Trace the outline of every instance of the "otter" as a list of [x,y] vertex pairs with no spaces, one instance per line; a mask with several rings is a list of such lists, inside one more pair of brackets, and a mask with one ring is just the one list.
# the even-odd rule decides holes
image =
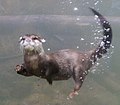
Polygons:
[[67,80],[72,77],[75,83],[74,90],[69,94],[69,98],[73,98],[73,96],[77,95],[84,81],[84,80],[90,69],[95,63],[97,60],[101,58],[103,54],[107,53],[109,48],[110,48],[112,40],[112,29],[109,22],[101,14],[95,10],[91,8],[89,9],[99,18],[101,25],[103,29],[103,38],[98,47],[92,50],[84,52],[79,52],[81,51],[71,49],[67,49],[59,50],[59,51],[48,54],[46,54],[44,50],[42,45],[45,41],[42,37],[34,34],[27,34],[21,37],[20,37],[19,41],[21,49],[23,50],[24,58],[24,63],[20,65],[17,65],[15,69],[18,74],[25,76],[35,76],[40,77],[47,80],[49,84],[52,84],[53,81],[63,80]]

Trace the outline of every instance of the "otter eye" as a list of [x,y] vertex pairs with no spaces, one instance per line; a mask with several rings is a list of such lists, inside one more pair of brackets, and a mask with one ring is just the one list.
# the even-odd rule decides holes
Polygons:
[[38,37],[34,37],[31,39],[35,40],[38,40]]

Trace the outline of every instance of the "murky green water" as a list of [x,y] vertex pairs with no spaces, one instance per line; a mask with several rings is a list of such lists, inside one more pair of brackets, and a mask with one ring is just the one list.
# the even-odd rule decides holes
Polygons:
[[[0,105],[120,105],[120,72],[119,68],[120,68],[119,62],[120,58],[119,54],[120,50],[119,44],[120,44],[119,38],[120,16],[119,7],[120,3],[119,0],[103,0],[101,3],[101,0],[40,0],[25,0],[27,1],[19,0],[0,0],[0,61]],[[85,51],[96,47],[90,44],[93,42],[97,43],[94,38],[96,37],[94,34],[96,29],[100,30],[97,25],[92,14],[87,7],[94,7],[101,10],[99,11],[104,15],[106,15],[112,26],[113,30],[113,44],[116,48],[110,50],[106,58],[99,60],[100,65],[96,67],[91,69],[91,70],[95,69],[97,71],[94,73],[90,73],[87,77],[79,93],[79,95],[72,100],[67,101],[67,96],[73,88],[73,83],[72,79],[65,81],[54,82],[51,87],[46,81],[47,80],[40,79],[36,77],[31,77],[27,78],[19,75],[14,71],[15,64],[21,64],[23,60],[22,53],[19,48],[18,40],[19,36],[23,35],[27,33],[41,34],[45,38],[47,42],[43,45],[45,49],[45,51],[49,53],[61,49],[66,48],[70,48],[77,49],[78,45],[81,51]],[[79,10],[74,11],[75,6]],[[97,36],[101,36],[97,30]],[[79,40],[83,38],[86,40]],[[111,55],[112,51],[113,52],[112,56]]]

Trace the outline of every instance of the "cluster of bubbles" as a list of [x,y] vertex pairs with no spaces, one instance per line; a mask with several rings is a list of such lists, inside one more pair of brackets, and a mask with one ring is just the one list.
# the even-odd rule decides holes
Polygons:
[[[98,6],[98,5],[104,1],[100,0],[93,0],[92,3],[88,0],[82,0],[83,2],[83,6],[88,6],[89,7],[90,5],[92,8],[96,8],[98,10],[100,9],[96,7]],[[92,6],[91,6],[91,5],[92,5]]]
[[[76,2],[75,0],[61,0],[60,4],[65,5],[65,4],[70,5],[72,6],[74,11],[80,10],[79,9],[79,7],[75,6],[73,8],[73,5],[77,3]],[[101,0],[94,0],[92,1],[93,7],[93,8],[96,7],[98,7],[96,6],[104,1]],[[82,5],[87,7],[88,6],[89,7],[91,3],[90,4],[90,0],[82,0]],[[64,7],[61,9],[65,9],[65,7]]]
[[[74,12],[75,11],[78,11],[79,9],[79,7],[75,6],[74,7],[72,6],[76,4],[75,0],[62,0],[61,3],[61,4],[65,5],[64,4],[70,5],[69,6],[73,7]],[[93,6],[91,7],[95,8],[98,7],[96,6],[104,1],[101,0],[93,0],[92,2]],[[89,7],[91,5],[90,0],[82,0],[82,5],[86,7]],[[65,7],[61,8],[64,9],[65,9]],[[99,8],[96,9],[99,10]]]
[[[109,65],[110,61],[111,60],[107,60],[110,59],[113,53],[114,53],[113,48],[114,50],[114,46],[112,45],[111,44],[111,48],[110,52],[109,50],[107,54],[103,55],[102,60],[103,58],[104,62],[102,62],[98,60],[96,64],[92,69],[91,71],[92,73],[103,74],[105,71],[110,69]],[[101,27],[100,20],[99,20],[97,15],[95,15],[96,24],[97,26],[95,30],[94,29],[92,30],[94,37],[95,41],[91,43],[93,44],[91,45],[94,45],[95,46],[97,42],[97,46],[99,44],[103,37],[103,29],[101,29]],[[94,25],[92,25],[90,26],[94,28]],[[110,28],[106,29],[108,31],[111,29],[108,29]],[[105,68],[102,66],[106,65]],[[100,36],[102,37],[99,37]]]
[[[111,44],[111,48],[110,52],[109,50],[107,54],[103,55],[104,62],[105,63],[101,64],[101,60],[99,61],[98,59],[98,61],[94,67],[92,68],[91,72],[94,73],[104,73],[105,71],[110,69],[109,65],[109,61],[111,61],[107,59],[110,59],[112,54],[113,54],[113,50],[114,46],[112,45]],[[99,20],[97,15],[95,15],[96,24],[92,24],[91,26],[92,28],[92,32],[93,36],[91,35],[93,38],[94,36],[94,40],[92,43],[91,41],[89,45],[93,46],[94,48],[98,46],[95,45],[98,45],[102,39],[103,38],[102,31],[103,33],[103,29],[101,27],[100,20]],[[92,0],[94,1],[86,0],[82,0],[82,5],[86,7],[87,9],[87,7],[91,7],[97,10],[98,12],[99,10],[98,5],[99,5],[104,1],[100,0]],[[66,5],[65,4],[71,5],[71,7],[73,11],[74,12],[79,11],[79,6],[76,4],[75,6],[75,1],[73,0],[62,0],[61,3],[62,4]],[[85,39],[86,38],[82,37],[81,36],[80,41],[85,41]],[[78,16],[76,19],[78,23],[80,19],[80,18]],[[106,65],[105,69],[104,67],[103,69],[103,65]],[[79,46],[76,46],[77,49],[79,49]],[[85,44],[88,45],[88,43]],[[100,71],[99,69],[100,67]]]
[[[61,8],[62,6],[61,12],[64,13],[64,11],[65,11],[67,7],[72,6],[74,1],[72,0],[61,0],[60,2]],[[75,10],[75,11],[79,9],[76,7],[75,6],[73,10]]]

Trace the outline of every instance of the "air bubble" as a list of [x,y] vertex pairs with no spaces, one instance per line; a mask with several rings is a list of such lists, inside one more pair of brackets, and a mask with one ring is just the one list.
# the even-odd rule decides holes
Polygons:
[[106,43],[110,44],[110,41],[106,41]]
[[99,29],[98,33],[102,32],[100,31]]
[[47,50],[50,51],[52,49],[48,48]]
[[80,18],[77,18],[77,20],[80,20]]
[[83,77],[80,77],[81,80]]
[[86,4],[89,4],[89,2],[86,2]]
[[115,48],[113,47],[115,46],[111,45],[112,48]]
[[77,49],[79,49],[79,46],[77,46]]
[[99,39],[99,37],[95,37],[95,39]]
[[85,59],[82,59],[82,61],[85,61]]
[[101,64],[97,62],[96,64],[97,66]]
[[80,40],[82,41],[86,39],[82,38]]
[[107,32],[111,31],[110,30],[110,28],[106,29]]
[[95,20],[98,19],[98,15],[95,15]]
[[107,38],[111,36],[109,35],[107,35]]
[[100,43],[100,47],[104,46],[105,43],[103,41]]
[[106,21],[102,22],[105,23],[106,23]]
[[89,43],[92,45],[94,45],[94,43]]
[[96,71],[96,69],[92,69],[94,70],[90,71],[94,74]]
[[96,5],[100,2],[98,1],[97,1],[93,4]]
[[108,36],[103,36],[104,39],[108,38],[106,37]]
[[76,7],[74,7],[74,11],[77,11],[79,9]]

